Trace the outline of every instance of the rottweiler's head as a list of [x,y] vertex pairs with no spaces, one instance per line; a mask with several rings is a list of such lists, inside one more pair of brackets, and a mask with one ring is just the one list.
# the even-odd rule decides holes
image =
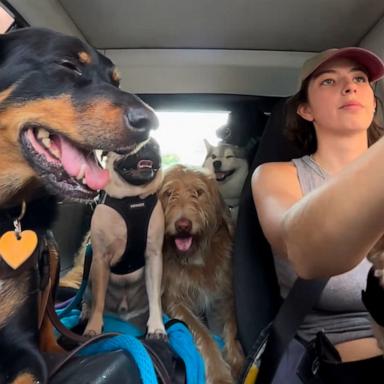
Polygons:
[[158,122],[154,112],[138,98],[119,89],[119,75],[112,62],[79,39],[45,29],[28,28],[0,36],[0,205],[9,203],[16,194],[22,195],[25,190],[37,189],[43,183],[50,191],[65,197],[83,200],[92,198],[97,190],[102,189],[108,181],[108,171],[100,169],[94,157],[94,150],[114,151],[122,154],[130,152],[140,143],[148,138],[149,130],[156,127]]

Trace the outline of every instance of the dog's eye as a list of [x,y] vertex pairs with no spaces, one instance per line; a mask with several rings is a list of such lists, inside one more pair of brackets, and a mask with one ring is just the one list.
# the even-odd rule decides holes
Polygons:
[[235,157],[233,155],[229,155],[225,157],[228,159],[233,158]]
[[197,189],[197,191],[196,192],[198,197],[200,197],[204,192],[204,190],[202,189]]
[[79,69],[77,65],[72,62],[68,60],[62,60],[60,63],[61,66],[66,68],[76,73],[76,74],[81,76],[82,74],[81,70]]
[[211,157],[212,159],[216,159],[216,155],[212,154]]

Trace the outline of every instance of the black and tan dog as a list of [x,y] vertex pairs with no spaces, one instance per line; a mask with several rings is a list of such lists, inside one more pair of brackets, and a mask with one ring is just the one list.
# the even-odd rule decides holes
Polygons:
[[134,96],[118,89],[119,77],[112,62],[78,39],[47,30],[30,28],[0,36],[0,215],[1,219],[0,248],[0,383],[45,383],[47,379],[47,370],[38,348],[38,329],[37,300],[38,292],[46,279],[46,263],[40,261],[46,258],[44,234],[53,219],[55,200],[51,195],[80,200],[93,199],[98,189],[102,189],[108,181],[108,171],[99,168],[93,154],[95,148],[126,153],[148,137],[148,131],[158,123],[152,110]]
[[120,155],[110,151],[107,157],[107,168],[110,172],[111,178],[105,189],[105,194],[95,210],[91,222],[91,242],[93,250],[93,256],[90,279],[92,295],[91,302],[83,312],[83,317],[90,317],[84,333],[91,336],[102,332],[104,310],[114,313],[124,320],[131,320],[141,327],[147,320],[147,338],[164,338],[166,334],[162,320],[161,297],[162,262],[162,248],[164,233],[164,217],[161,205],[157,198],[156,192],[160,187],[162,180],[161,161],[158,143],[151,138],[138,149],[127,155]]

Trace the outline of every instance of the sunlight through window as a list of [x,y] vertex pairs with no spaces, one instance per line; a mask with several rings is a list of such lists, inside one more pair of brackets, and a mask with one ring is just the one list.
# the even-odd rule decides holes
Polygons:
[[215,145],[220,141],[216,134],[216,130],[227,122],[229,111],[223,111],[185,112],[176,112],[156,111],[160,124],[158,129],[152,132],[152,136],[157,140],[161,148],[162,160],[164,168],[174,164],[179,163],[190,166],[201,166],[206,156],[206,151],[204,140],[205,138],[210,144]]

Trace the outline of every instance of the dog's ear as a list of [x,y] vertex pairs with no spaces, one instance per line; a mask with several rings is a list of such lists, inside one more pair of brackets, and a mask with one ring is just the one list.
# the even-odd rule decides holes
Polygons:
[[208,155],[212,152],[213,146],[205,139],[204,138],[204,143],[207,151],[207,155]]

